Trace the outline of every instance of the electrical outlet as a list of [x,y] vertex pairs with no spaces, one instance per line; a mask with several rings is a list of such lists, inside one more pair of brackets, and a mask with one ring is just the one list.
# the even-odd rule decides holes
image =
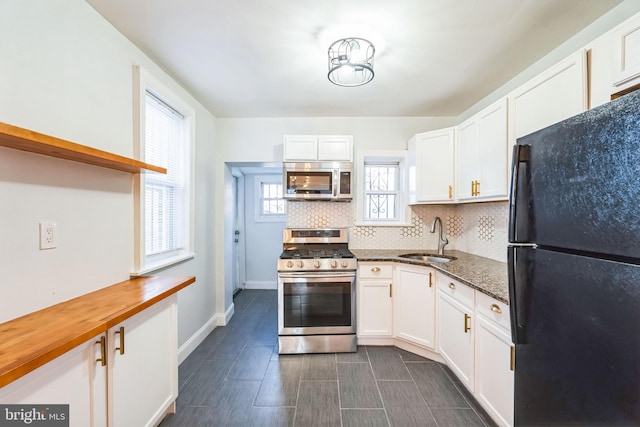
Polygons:
[[56,241],[55,239],[56,235],[55,230],[56,226],[55,222],[47,221],[39,222],[40,250],[48,249],[52,249],[56,247]]

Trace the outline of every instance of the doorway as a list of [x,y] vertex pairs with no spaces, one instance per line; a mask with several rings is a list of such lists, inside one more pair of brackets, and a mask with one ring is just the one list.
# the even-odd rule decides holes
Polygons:
[[228,166],[233,180],[230,184],[232,191],[232,225],[233,229],[230,241],[225,241],[225,252],[231,253],[232,282],[231,287],[234,296],[244,289],[277,289],[277,260],[282,250],[282,230],[286,224],[286,217],[275,222],[259,219],[260,195],[256,183],[259,177],[270,176],[281,180],[282,172],[282,163],[228,162]]

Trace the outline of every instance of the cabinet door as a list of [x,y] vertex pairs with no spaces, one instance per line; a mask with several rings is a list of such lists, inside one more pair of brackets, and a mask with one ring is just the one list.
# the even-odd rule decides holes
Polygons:
[[[172,408],[177,396],[178,386],[177,370],[178,366],[177,359],[176,295],[173,295],[132,317],[121,324],[109,330],[109,343],[111,358],[109,373],[109,425],[113,427],[126,426],[145,426],[158,424],[168,409]],[[120,327],[124,327],[124,336],[121,331]]]
[[317,160],[318,152],[318,140],[317,136],[311,135],[286,135],[284,138],[284,161],[292,161]]
[[454,170],[455,136],[454,127],[416,135],[415,146],[415,162],[416,196],[417,202],[445,202],[453,201]]
[[456,169],[457,174],[456,189],[457,200],[468,200],[473,198],[472,189],[473,183],[480,178],[480,163],[478,154],[478,123],[475,117],[458,126],[456,145],[457,162]]
[[624,23],[613,31],[611,40],[612,58],[612,84],[615,91],[621,90],[638,83],[640,76],[640,16],[638,16]]
[[517,138],[521,137],[587,110],[586,52],[582,50],[542,73],[513,92],[509,97],[510,145],[515,144]]
[[70,418],[70,426],[74,427],[97,426],[107,426],[107,369],[95,360],[102,358],[100,343],[100,338],[107,336],[101,335],[79,346],[41,367],[0,389],[0,401],[4,404],[27,404],[31,405],[62,404],[69,404]]
[[392,289],[391,278],[385,280],[377,279],[369,279],[359,280],[358,293],[358,305],[357,309],[358,317],[358,324],[357,328],[359,337],[392,337]]
[[353,138],[350,136],[318,136],[318,160],[323,161],[353,161]]
[[476,329],[475,356],[476,360],[475,379],[475,395],[478,401],[500,426],[513,426],[514,400],[514,379],[511,338],[508,332],[482,316],[476,316]]
[[474,388],[474,356],[473,315],[472,311],[442,292],[438,292],[438,321],[439,351],[441,355],[446,361],[449,367],[472,393]]
[[478,116],[478,161],[481,173],[476,188],[476,198],[482,199],[508,198],[508,180],[509,168],[508,145],[507,110],[507,99],[504,98],[481,112]]
[[428,268],[414,268],[397,265],[394,292],[394,333],[396,337],[427,348],[435,350],[436,333],[435,326],[436,317],[435,312],[435,271]]

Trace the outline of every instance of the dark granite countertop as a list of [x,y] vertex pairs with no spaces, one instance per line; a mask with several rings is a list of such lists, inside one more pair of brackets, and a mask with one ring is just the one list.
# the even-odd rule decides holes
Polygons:
[[[369,261],[394,262],[425,266],[429,266],[506,304],[509,304],[508,289],[507,264],[501,262],[455,250],[444,251],[446,255],[458,258],[448,263],[426,262],[398,257],[403,254],[425,252],[418,250],[384,250],[350,249],[356,256],[359,261],[365,262]],[[428,251],[428,253],[435,253],[435,250]]]

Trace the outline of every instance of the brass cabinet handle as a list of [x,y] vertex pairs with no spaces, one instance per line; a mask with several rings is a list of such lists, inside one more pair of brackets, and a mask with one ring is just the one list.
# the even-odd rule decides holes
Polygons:
[[456,288],[455,284],[451,282],[450,282],[448,286],[450,289],[455,290]]
[[114,335],[117,334],[119,335],[119,346],[114,349],[119,352],[120,356],[125,354],[125,339],[124,334],[125,336],[124,326],[121,326],[118,331],[116,331]]
[[490,308],[492,312],[494,312],[498,314],[500,314],[502,313],[502,309],[497,305],[495,304],[491,304]]
[[510,349],[510,369],[511,371],[515,371],[515,346],[511,346]]
[[453,198],[452,187],[452,185],[449,185],[448,188],[448,198],[451,199]]
[[381,269],[378,267],[374,267],[370,269],[372,270],[371,271],[375,273],[380,272]]
[[105,336],[101,336],[99,341],[96,341],[96,344],[100,344],[100,348],[101,356],[100,358],[96,359],[96,362],[100,362],[102,366],[106,366],[107,361],[106,344],[106,338]]
[[469,319],[470,321],[471,316],[465,313],[464,316],[464,332],[467,333],[471,328],[469,324]]
[[389,297],[392,298],[392,285],[393,287],[392,283],[390,283],[389,288]]
[[433,284],[432,279],[432,272],[429,272],[429,287],[431,288]]
[[471,182],[471,195],[474,196],[478,196],[480,193],[479,188],[480,182],[476,180]]

